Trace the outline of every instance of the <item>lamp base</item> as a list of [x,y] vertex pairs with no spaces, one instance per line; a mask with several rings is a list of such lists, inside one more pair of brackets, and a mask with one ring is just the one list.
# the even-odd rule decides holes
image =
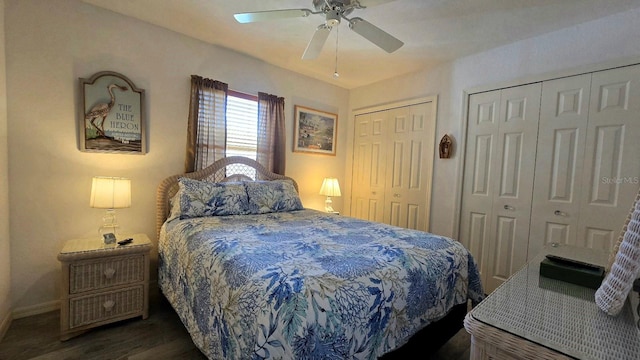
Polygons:
[[332,200],[330,196],[327,196],[327,198],[325,202],[325,211],[329,213],[335,213],[334,209],[332,207]]
[[117,220],[116,213],[115,209],[107,209],[103,218],[103,224],[99,227],[98,232],[105,244],[112,244],[116,242],[116,238],[118,233],[119,225],[117,224]]

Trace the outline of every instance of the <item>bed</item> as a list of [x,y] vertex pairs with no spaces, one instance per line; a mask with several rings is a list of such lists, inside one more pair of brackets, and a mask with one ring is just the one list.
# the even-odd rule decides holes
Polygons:
[[159,287],[180,318],[198,348],[210,359],[370,359],[402,357],[402,352],[412,346],[423,354],[431,347],[435,348],[459,330],[469,304],[477,304],[485,296],[473,256],[461,244],[449,238],[304,208],[298,196],[298,184],[291,178],[271,173],[250,158],[227,157],[198,172],[171,176],[162,181],[157,190],[158,272]]

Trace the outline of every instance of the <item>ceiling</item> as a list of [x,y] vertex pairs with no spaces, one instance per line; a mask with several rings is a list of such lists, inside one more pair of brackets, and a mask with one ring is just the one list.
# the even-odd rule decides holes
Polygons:
[[233,13],[286,9],[314,8],[310,0],[81,0],[87,3],[148,22],[203,41],[235,50],[277,66],[349,89],[431,67],[439,63],[621,12],[640,7],[640,0],[395,0],[352,12],[348,17],[361,17],[404,42],[404,46],[390,54],[382,50],[348,28],[347,22],[343,20],[338,29],[338,79],[333,78],[336,56],[336,29],[332,31],[320,55],[315,60],[301,60],[302,55],[317,26],[325,22],[322,15],[243,24],[234,21]]

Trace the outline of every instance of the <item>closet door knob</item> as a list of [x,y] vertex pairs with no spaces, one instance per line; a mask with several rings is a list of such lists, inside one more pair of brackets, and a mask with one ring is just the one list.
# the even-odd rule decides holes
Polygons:
[[401,195],[397,193],[393,195],[394,197],[399,198],[401,197]]
[[559,210],[555,210],[557,211],[554,211],[554,215],[559,216],[567,216],[567,214]]
[[372,191],[371,193],[372,195],[376,195],[378,193],[376,191]]
[[515,207],[514,207],[510,205],[504,205],[504,209],[506,210],[510,210],[511,211],[515,210]]

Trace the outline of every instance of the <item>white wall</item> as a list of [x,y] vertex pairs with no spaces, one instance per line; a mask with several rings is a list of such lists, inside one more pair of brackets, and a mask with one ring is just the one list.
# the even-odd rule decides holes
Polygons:
[[[16,317],[55,308],[59,299],[60,267],[56,257],[66,239],[96,235],[103,210],[88,208],[91,179],[93,175],[124,176],[132,178],[132,208],[119,210],[119,221],[124,230],[146,233],[155,240],[155,188],[163,178],[183,171],[190,83],[190,74],[196,74],[228,83],[231,89],[255,94],[260,91],[285,96],[288,150],[292,148],[293,106],[297,104],[337,113],[341,120],[348,116],[348,90],[292,73],[238,53],[204,43],[155,26],[74,0],[6,0],[6,42],[11,245],[12,301]],[[78,148],[77,115],[79,92],[78,79],[105,70],[116,71],[125,75],[146,92],[148,135],[148,153],[144,155],[122,155],[79,152]],[[338,125],[338,156],[317,156],[288,152],[286,173],[299,181],[303,205],[322,210],[325,201],[318,193],[323,176],[336,176],[342,180],[345,164],[346,127]],[[4,226],[0,225],[0,249],[7,247]],[[6,280],[0,276],[0,306],[3,299]],[[0,126],[4,122],[0,103]],[[336,204],[339,209],[342,201],[336,198]]]
[[0,341],[10,322],[11,315],[10,312],[11,308],[10,289],[11,285],[10,270],[10,243],[9,220],[9,200],[8,189],[9,183],[8,172],[9,168],[8,163],[7,124],[6,97],[6,82],[5,59],[4,32],[4,0],[0,0]]
[[[597,68],[602,65],[591,64],[614,64],[640,62],[640,8],[618,14],[505,46],[464,58],[424,71],[352,90],[350,96],[351,110],[428,95],[439,95],[436,145],[444,134],[453,134],[458,149],[463,142],[464,92],[470,89],[508,83],[513,85],[526,79],[540,80],[560,74],[566,75],[588,68]],[[461,180],[460,167],[463,152],[457,150],[452,159],[435,159],[430,232],[453,237],[457,232],[456,221],[459,186]],[[347,158],[346,177],[350,178],[350,162]],[[351,124],[347,137],[354,138]]]

